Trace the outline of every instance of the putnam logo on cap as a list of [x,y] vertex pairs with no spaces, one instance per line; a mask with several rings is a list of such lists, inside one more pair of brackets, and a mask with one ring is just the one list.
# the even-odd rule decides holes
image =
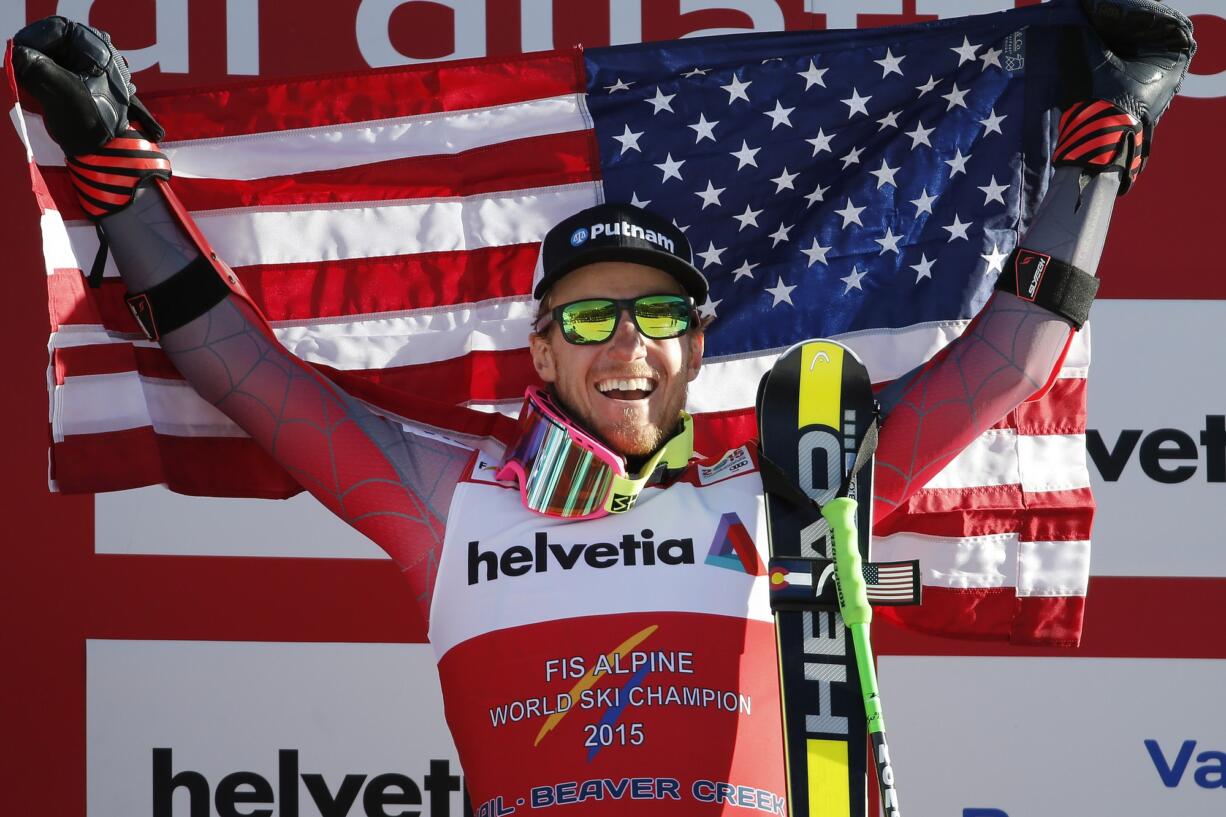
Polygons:
[[[580,228],[572,234],[571,243],[576,246],[583,241],[576,243],[576,237],[581,233],[587,233],[590,228],[590,237],[594,239],[602,235],[641,239],[658,246],[670,253],[676,254],[675,244],[673,240],[663,234],[623,220],[615,223],[595,223],[589,228]],[[586,234],[583,240],[587,238]]]
[[589,229],[585,227],[580,227],[573,232],[570,238],[570,245],[577,247],[586,242],[589,237]]

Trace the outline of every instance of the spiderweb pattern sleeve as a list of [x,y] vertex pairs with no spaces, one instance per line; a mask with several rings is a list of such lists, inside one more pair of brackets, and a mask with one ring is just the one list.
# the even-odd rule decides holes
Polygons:
[[[174,365],[199,394],[232,419],[328,509],[383,548],[400,567],[426,620],[441,550],[448,506],[471,451],[413,433],[369,409],[284,348],[273,336],[263,317],[242,298],[232,295],[191,322],[163,336],[160,344]],[[130,206],[102,220],[120,274],[130,291],[141,292],[168,279],[209,249],[191,239],[189,227],[172,209],[168,191],[142,187]]]
[[1047,310],[998,291],[961,336],[926,364],[891,384],[878,395],[885,413],[875,461],[874,494],[875,522],[890,514],[923,486],[970,443],[1045,385],[1054,367],[1059,364],[1071,333],[1070,325]]
[[329,510],[385,549],[400,567],[425,618],[441,552],[447,509],[470,450],[414,434],[350,397],[267,335],[262,319],[241,299],[231,296],[197,319],[163,338],[162,347],[195,391],[232,419]]

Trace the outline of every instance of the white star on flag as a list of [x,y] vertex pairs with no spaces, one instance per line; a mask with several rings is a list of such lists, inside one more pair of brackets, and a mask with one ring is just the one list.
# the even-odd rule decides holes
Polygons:
[[972,225],[969,223],[961,223],[956,213],[954,220],[950,225],[941,228],[951,233],[947,243],[951,243],[956,239],[960,238],[968,241],[967,229]]
[[829,69],[824,68],[818,69],[811,59],[809,67],[805,72],[798,72],[798,76],[803,77],[806,81],[806,85],[805,90],[808,90],[815,85],[826,87],[824,81],[824,75]]
[[798,177],[799,173],[789,173],[785,166],[780,175],[769,180],[776,184],[776,194],[780,193],[785,189],[794,189],[793,181]]
[[901,61],[906,58],[905,56],[895,57],[889,48],[887,48],[886,56],[882,59],[872,61],[883,67],[883,71],[882,80],[891,73],[895,73],[902,77],[903,75],[900,66]]
[[704,138],[716,141],[713,131],[714,127],[720,123],[718,121],[707,121],[704,114],[700,113],[699,120],[695,123],[686,126],[696,131],[696,143],[702,141]]
[[892,168],[888,166],[887,162],[883,159],[881,168],[869,173],[877,178],[877,190],[886,184],[890,184],[896,186],[895,176],[900,168],[896,167]]
[[905,135],[912,139],[911,149],[914,150],[921,144],[930,147],[932,146],[928,137],[934,132],[935,128],[924,128],[921,121],[917,121],[916,128],[912,131],[904,132]]
[[830,189],[829,186],[825,186],[817,185],[814,190],[804,197],[809,203],[809,207],[824,200],[824,194]]
[[1008,115],[997,115],[994,108],[992,108],[988,118],[982,120],[978,120],[979,124],[985,125],[984,135],[994,132],[1003,135],[1001,124]]
[[991,253],[980,255],[988,264],[988,272],[994,271],[999,273],[1003,271],[1003,265],[1009,256],[1008,253],[1001,252],[998,245],[995,242]]
[[734,74],[730,83],[720,87],[729,93],[729,105],[738,98],[748,102],[749,100],[746,90],[753,81],[743,82]]
[[861,280],[867,275],[867,271],[863,272],[859,271],[857,266],[854,265],[849,275],[840,279],[846,286],[843,295],[848,294],[853,288],[862,291]]
[[857,89],[853,87],[853,92],[851,97],[840,101],[849,107],[848,118],[850,119],[858,112],[867,115],[867,102],[872,99],[872,95],[861,97]]
[[959,89],[955,81],[950,93],[945,95],[941,95],[941,98],[948,100],[947,111],[951,110],[955,107],[967,108],[965,97],[969,93],[969,89]]
[[979,44],[970,44],[968,39],[964,34],[963,44],[959,47],[954,47],[950,49],[959,55],[959,66],[967,62],[975,59],[977,51],[980,46]]
[[749,277],[752,281],[753,277],[752,270],[758,266],[756,263],[752,264],[745,260],[740,267],[733,271],[734,273],[734,281],[744,277]]
[[879,132],[891,127],[896,128],[898,127],[898,119],[902,111],[891,111],[879,120],[877,120],[879,124]]
[[703,69],[695,67],[689,71],[685,72],[682,77],[688,78],[696,76],[704,76],[708,73],[708,69]]
[[672,177],[682,181],[682,177],[679,171],[685,160],[674,161],[670,152],[666,156],[666,162],[654,165],[663,172],[663,177],[660,182],[662,183]]
[[672,112],[671,101],[675,96],[675,94],[664,95],[661,88],[657,87],[656,94],[654,98],[643,100],[646,102],[653,105],[653,115],[665,110]]
[[883,255],[887,252],[899,253],[898,244],[902,237],[894,235],[891,228],[887,227],[886,233],[883,238],[874,240],[882,247],[878,255]]
[[611,94],[620,91],[627,91],[635,82],[625,83],[619,76],[612,85],[604,86],[605,89]]
[[1009,189],[1009,185],[997,185],[994,174],[991,178],[988,186],[981,186],[977,188],[985,194],[985,206],[992,201],[996,201],[1002,204],[1006,204],[1003,193]]
[[998,68],[1002,68],[999,58],[1003,53],[1002,50],[991,47],[978,58],[983,62],[983,70],[986,70],[989,65],[993,65]]
[[741,222],[738,232],[748,226],[758,227],[757,216],[764,212],[761,210],[754,210],[747,204],[744,214],[734,215],[733,218]]
[[722,299],[711,301],[709,298],[697,307],[700,319],[704,320],[708,319],[712,319],[716,317],[716,307],[722,303]]
[[864,150],[863,148],[853,148],[844,156],[840,158],[843,163],[843,170],[853,164],[858,164],[860,161],[860,157]]
[[706,251],[695,254],[703,259],[703,268],[705,269],[713,264],[718,265],[721,263],[721,255],[727,248],[716,248],[713,242],[710,242],[708,249]]
[[950,177],[951,179],[959,173],[965,173],[966,169],[965,165],[970,156],[963,156],[957,147],[954,159],[948,160],[944,162],[951,167],[951,172]]
[[933,91],[940,82],[931,75],[926,83],[916,87],[916,90],[919,91],[919,98],[921,98],[929,92]]
[[628,150],[632,149],[641,152],[638,142],[638,138],[644,133],[631,131],[628,124],[626,124],[622,135],[614,135],[613,138],[622,144],[620,153],[623,154]]
[[781,102],[777,100],[775,109],[772,111],[767,111],[763,112],[766,116],[770,117],[772,121],[771,130],[773,131],[777,126],[781,125],[792,126],[789,117],[796,108],[783,108]]
[[720,202],[718,197],[724,192],[725,188],[714,188],[712,182],[708,181],[707,187],[705,191],[699,191],[694,194],[703,200],[702,210],[711,205],[719,206]]
[[632,205],[642,208],[646,208],[651,202],[651,200],[640,200],[637,195],[637,192],[633,192],[631,201]]
[[790,295],[791,291],[795,289],[795,285],[785,285],[780,276],[775,287],[763,290],[773,296],[772,308],[784,302],[794,306]]
[[928,194],[926,188],[924,188],[919,198],[909,202],[917,207],[917,216],[924,213],[932,214],[932,204],[936,201],[936,197],[932,196]]
[[738,165],[737,170],[742,170],[745,166],[750,165],[757,167],[757,163],[755,159],[756,154],[759,152],[760,148],[749,148],[746,141],[743,140],[741,149],[732,153],[738,160]]
[[843,218],[843,228],[846,229],[851,222],[863,227],[860,217],[860,213],[867,208],[854,206],[850,196],[844,209],[834,211]]
[[912,269],[917,271],[916,284],[921,280],[925,278],[931,279],[932,275],[932,270],[935,260],[930,260],[926,258],[926,254],[921,254],[921,259],[919,263],[910,267]]
[[773,239],[772,244],[772,249],[780,243],[789,240],[788,233],[794,225],[786,225],[782,223],[776,231],[768,236]]
[[832,152],[830,145],[833,135],[826,135],[820,127],[817,136],[811,139],[804,140],[813,146],[813,156],[816,157],[821,151]]
[[831,248],[821,246],[817,239],[814,238],[811,247],[800,251],[809,258],[808,265],[811,266],[815,263],[819,263],[826,264],[826,255]]

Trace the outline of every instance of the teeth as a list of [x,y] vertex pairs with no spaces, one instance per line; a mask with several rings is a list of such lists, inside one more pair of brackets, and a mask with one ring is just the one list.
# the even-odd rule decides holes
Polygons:
[[603,393],[615,390],[622,391],[627,391],[638,390],[650,393],[654,388],[652,381],[647,378],[621,378],[617,379],[610,379],[601,381],[596,384],[597,389]]

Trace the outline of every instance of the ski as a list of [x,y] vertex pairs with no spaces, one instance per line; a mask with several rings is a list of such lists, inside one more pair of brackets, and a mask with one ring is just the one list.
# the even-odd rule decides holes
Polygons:
[[866,743],[871,736],[884,817],[899,815],[868,635],[872,604],[913,604],[919,602],[919,562],[870,563],[872,456],[876,443],[877,411],[867,370],[851,350],[835,341],[817,340],[797,344],[782,355],[758,387],[757,412],[769,540],[771,601],[776,624],[789,812],[794,817],[864,817],[867,813]]

